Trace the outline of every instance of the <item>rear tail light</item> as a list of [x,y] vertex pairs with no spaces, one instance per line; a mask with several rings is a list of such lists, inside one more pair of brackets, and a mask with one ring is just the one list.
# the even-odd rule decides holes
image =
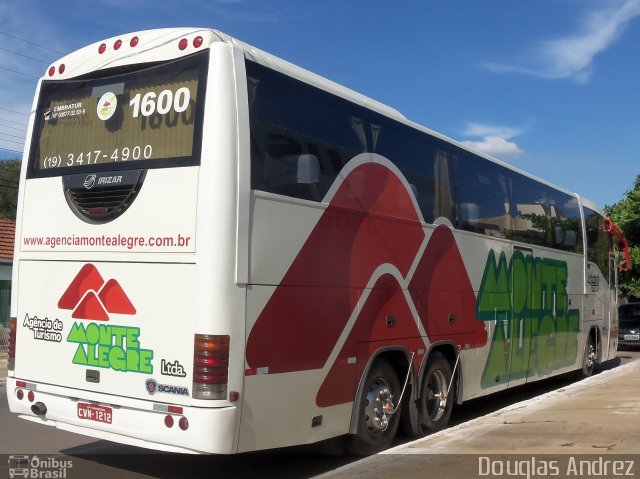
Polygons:
[[230,337],[227,335],[204,335],[196,334],[194,342],[193,392],[193,397],[197,399],[226,399],[227,394],[229,349]]
[[172,416],[171,415],[167,415],[164,419],[164,423],[167,428],[169,428],[173,427],[174,423],[174,420]]
[[11,317],[9,321],[9,339],[8,360],[8,364],[7,366],[9,370],[14,370],[15,368],[16,339],[17,321],[17,317]]
[[183,416],[179,420],[179,426],[181,430],[186,431],[189,427],[189,423],[187,418]]

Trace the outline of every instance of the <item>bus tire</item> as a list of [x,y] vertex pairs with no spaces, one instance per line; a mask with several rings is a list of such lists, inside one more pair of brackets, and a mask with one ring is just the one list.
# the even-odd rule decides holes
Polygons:
[[589,334],[586,341],[585,346],[583,353],[582,366],[579,375],[584,378],[589,377],[594,373],[595,366],[597,359],[597,352],[595,344],[593,335]]
[[421,434],[428,434],[436,432],[445,428],[448,424],[451,415],[454,398],[454,387],[447,395],[447,390],[451,382],[452,374],[452,368],[450,362],[439,352],[437,351],[432,354],[423,378],[420,394],[417,402],[418,408],[418,417]]
[[348,452],[354,454],[373,454],[389,447],[392,443],[398,428],[400,417],[400,406],[396,403],[400,398],[401,391],[398,378],[394,369],[386,360],[378,359],[374,363],[368,373],[359,398],[359,416],[357,420],[357,433],[350,436],[347,448]]

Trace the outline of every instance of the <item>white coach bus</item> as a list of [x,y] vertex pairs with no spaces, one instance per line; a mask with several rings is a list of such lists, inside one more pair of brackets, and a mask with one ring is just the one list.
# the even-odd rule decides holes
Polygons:
[[369,453],[389,446],[399,428],[416,437],[446,427],[453,404],[572,370],[591,374],[595,364],[615,356],[618,327],[616,309],[617,249],[628,257],[623,236],[593,203],[406,120],[399,112],[214,30],[181,28],[144,31],[104,40],[70,54],[49,67],[38,85],[30,118],[19,193],[13,285],[8,398],[11,411],[28,420],[103,439],[167,451],[226,454],[311,443],[345,435],[350,451]]

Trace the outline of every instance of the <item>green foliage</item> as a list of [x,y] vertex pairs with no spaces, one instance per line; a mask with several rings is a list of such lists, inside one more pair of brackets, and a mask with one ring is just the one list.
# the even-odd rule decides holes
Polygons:
[[21,161],[17,159],[9,159],[5,160],[0,160],[0,216],[6,217],[14,220],[16,216],[17,201],[19,180],[20,175]]
[[626,192],[626,197],[615,204],[605,208],[607,214],[618,226],[624,233],[629,243],[631,254],[631,270],[620,273],[620,293],[634,300],[640,300],[640,175],[637,175],[633,188]]

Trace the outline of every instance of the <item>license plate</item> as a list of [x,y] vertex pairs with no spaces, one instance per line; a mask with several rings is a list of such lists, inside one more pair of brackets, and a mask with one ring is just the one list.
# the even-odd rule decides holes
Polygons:
[[99,405],[82,403],[77,403],[77,413],[79,418],[99,422],[111,424],[112,422],[112,408],[104,406]]
[[629,334],[625,334],[624,336],[624,340],[640,340],[640,335],[638,334],[633,335]]

